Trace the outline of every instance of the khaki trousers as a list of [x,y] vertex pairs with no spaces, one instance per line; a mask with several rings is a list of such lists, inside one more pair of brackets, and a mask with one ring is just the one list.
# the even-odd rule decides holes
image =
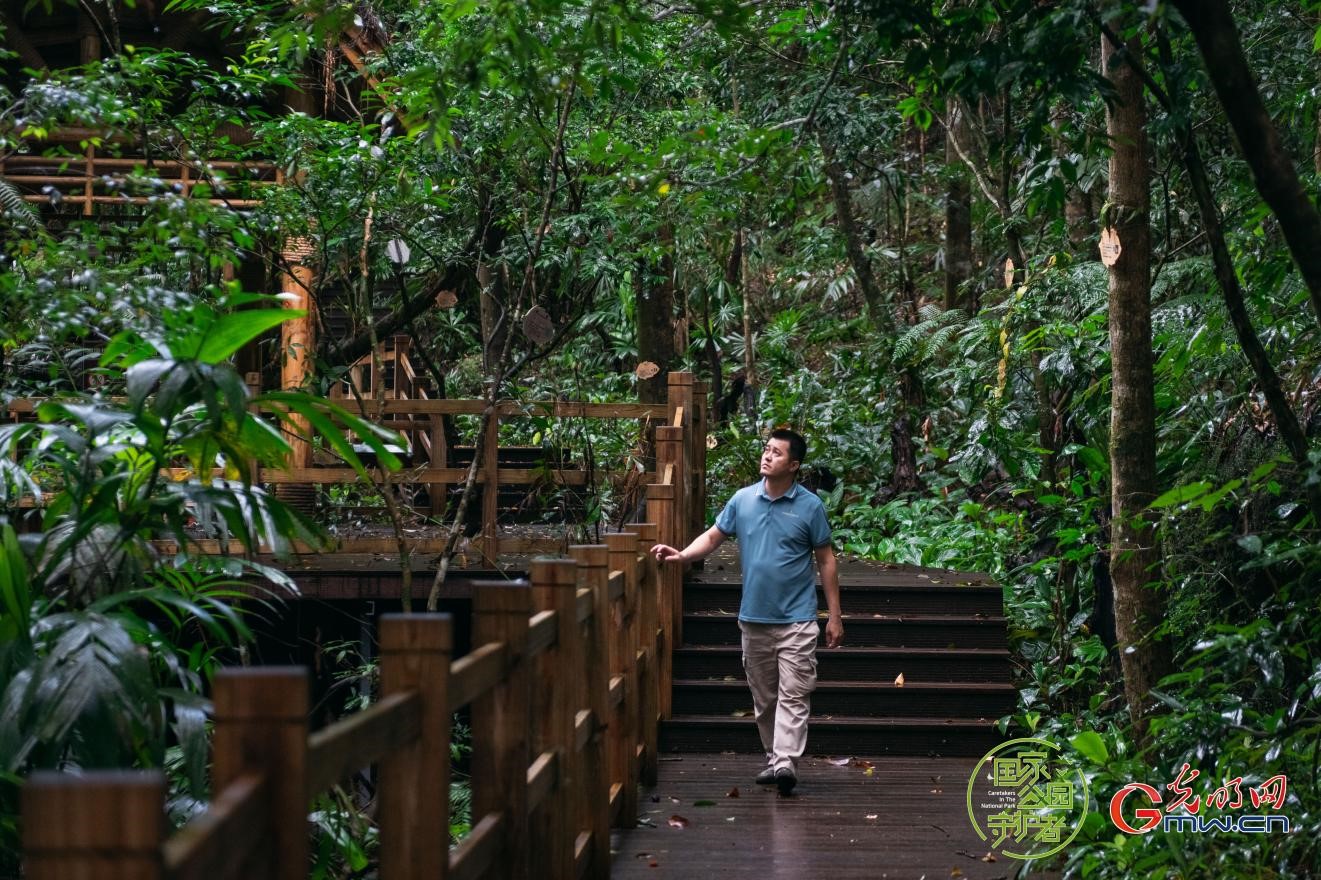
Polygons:
[[762,624],[739,621],[745,672],[751,691],[755,718],[768,765],[774,769],[787,768],[796,773],[797,761],[805,752],[811,692],[815,689],[817,677],[816,647],[820,630],[816,621],[781,624]]

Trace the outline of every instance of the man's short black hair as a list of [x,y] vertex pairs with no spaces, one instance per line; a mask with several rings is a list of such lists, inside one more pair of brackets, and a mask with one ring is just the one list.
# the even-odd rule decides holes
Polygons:
[[789,458],[800,463],[806,458],[807,445],[803,436],[792,429],[784,428],[777,428],[770,433],[768,439],[787,441],[789,445]]

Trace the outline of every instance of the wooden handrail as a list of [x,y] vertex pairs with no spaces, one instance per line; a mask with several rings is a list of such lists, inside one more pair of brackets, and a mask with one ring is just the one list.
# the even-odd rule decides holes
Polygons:
[[364,767],[375,762],[394,749],[418,738],[421,732],[420,701],[415,693],[403,693],[390,696],[311,735],[308,744],[308,800]]
[[488,642],[453,664],[451,670],[450,713],[460,710],[498,684],[503,675],[506,662],[507,646],[500,642]]

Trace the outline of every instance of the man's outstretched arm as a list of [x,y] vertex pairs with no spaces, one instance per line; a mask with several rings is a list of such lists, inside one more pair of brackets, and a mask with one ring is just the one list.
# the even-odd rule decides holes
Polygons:
[[838,647],[843,641],[844,634],[837,563],[831,546],[827,544],[815,549],[815,555],[822,582],[822,586],[828,609],[828,619],[825,632],[827,648]]
[[700,535],[682,550],[678,550],[668,545],[658,543],[652,547],[651,552],[659,562],[695,562],[705,558],[723,543],[727,535],[717,527],[713,526]]

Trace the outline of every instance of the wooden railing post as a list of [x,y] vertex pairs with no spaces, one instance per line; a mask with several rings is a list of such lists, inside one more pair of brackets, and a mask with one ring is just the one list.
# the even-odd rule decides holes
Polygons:
[[414,397],[414,391],[405,369],[405,363],[407,359],[407,352],[412,338],[402,334],[397,334],[392,338],[393,348],[393,392],[390,396],[395,399],[409,399]]
[[619,827],[631,828],[636,826],[638,813],[638,787],[639,773],[638,750],[640,742],[638,638],[638,587],[640,568],[638,535],[634,532],[606,533],[605,538],[609,551],[609,570],[624,573],[624,595],[619,618],[613,622],[614,637],[611,643],[610,673],[623,679],[623,696],[612,716],[612,734],[609,738],[611,780],[621,780],[620,801],[615,824]]
[[[695,426],[697,420],[695,398],[695,376],[690,372],[670,372],[668,376],[668,396],[669,426],[681,428],[679,451],[676,456],[676,508],[678,520],[678,537],[683,546],[696,537],[697,532],[692,530],[691,502],[694,492],[693,466],[697,459]],[[683,417],[677,418],[681,409]]]
[[[420,738],[397,750],[380,762],[379,824],[380,830],[380,876],[392,880],[438,880],[447,874],[449,846],[450,722],[448,690],[452,640],[450,615],[430,614],[387,614],[380,619],[380,669],[382,697],[413,691],[420,695]],[[305,817],[297,829],[305,839]],[[306,872],[305,856],[300,871]]]
[[527,775],[530,761],[530,663],[526,655],[529,620],[533,608],[531,588],[527,582],[478,582],[474,583],[474,645],[500,641],[506,645],[504,676],[499,684],[472,704],[473,753],[472,760],[473,816],[482,816],[494,811],[504,813],[503,845],[499,850],[492,876],[509,880],[526,880],[529,876],[529,831]]
[[[311,263],[315,249],[309,239],[300,237],[288,239],[282,253],[283,268],[279,275],[280,292],[285,298],[285,307],[302,311],[303,315],[284,322],[281,326],[281,376],[280,385],[281,389],[302,388],[310,374],[315,360],[315,303],[311,295],[316,283],[316,273]],[[305,420],[296,417],[293,421],[301,435],[288,437],[291,450],[291,465],[296,468],[306,468],[312,465],[312,444],[310,440],[310,427]]]
[[581,680],[581,646],[576,615],[577,564],[570,559],[533,560],[531,574],[534,606],[541,610],[555,611],[557,639],[554,647],[542,652],[536,664],[534,687],[534,703],[537,720],[534,753],[549,751],[556,755],[557,769],[555,787],[544,803],[533,823],[533,849],[542,859],[541,872],[545,877],[575,878],[575,847],[578,833],[575,803],[581,780],[575,745],[575,724]]
[[706,466],[709,423],[709,391],[707,383],[699,382],[694,384],[694,418],[692,422],[693,446],[693,456],[689,466],[693,481],[689,507],[691,517],[690,533],[695,537],[707,529],[706,490]]
[[52,772],[34,772],[24,783],[22,792],[24,875],[28,880],[160,880],[164,877],[161,848],[166,831],[164,778],[160,772],[93,771],[77,776]]
[[578,564],[579,584],[591,591],[593,612],[585,627],[584,683],[587,690],[586,708],[590,708],[593,731],[582,753],[583,780],[581,786],[585,794],[588,808],[586,819],[592,834],[592,856],[586,876],[600,879],[610,877],[610,791],[611,777],[606,750],[606,735],[610,715],[609,692],[610,655],[608,637],[612,627],[608,591],[609,545],[570,545],[569,554]]
[[660,715],[661,670],[658,606],[658,565],[649,552],[657,541],[658,527],[655,523],[642,523],[635,526],[639,536],[639,551],[642,555],[638,584],[638,629],[640,636],[639,689],[640,730],[643,746],[640,775],[643,785],[654,786],[658,782],[658,719]]
[[213,693],[216,720],[213,739],[213,790],[220,791],[244,774],[254,772],[267,777],[272,827],[268,867],[258,875],[276,880],[304,880],[308,859],[307,747],[309,699],[306,667],[225,668],[216,674]]
[[[679,428],[662,429],[658,434],[662,441],[670,447],[669,455],[674,467],[675,495],[673,509],[673,535],[677,540],[669,543],[682,550],[696,536],[687,534],[690,517],[688,512],[691,502],[689,466],[692,460],[685,448],[687,439],[692,432],[687,424]],[[665,602],[669,610],[670,618],[667,631],[671,651],[683,644],[682,623],[682,591],[686,573],[691,568],[689,564],[669,564],[664,567]]]
[[485,480],[483,484],[482,513],[483,554],[485,558],[485,564],[495,568],[498,564],[499,548],[499,537],[497,527],[499,488],[498,475],[498,459],[499,419],[498,410],[493,409],[486,418],[482,435],[483,443],[480,450],[474,450],[474,454],[481,454],[482,458],[481,468],[485,471]]
[[[430,416],[430,468],[437,469],[447,468],[449,459],[447,441],[444,425],[444,415],[433,412]],[[431,483],[428,488],[431,516],[440,518],[445,515],[448,502],[449,483]]]
[[[660,427],[656,429],[657,451],[657,469],[660,481],[669,473],[671,481],[654,483],[648,486],[647,509],[648,518],[659,526],[659,543],[683,549],[679,501],[681,457],[680,438],[682,428]],[[663,718],[669,718],[671,713],[670,684],[670,657],[680,638],[676,632],[676,621],[681,613],[678,597],[683,578],[683,568],[681,564],[669,563],[658,568],[657,579],[659,625],[663,633],[663,644],[658,650],[658,667],[660,710]]]

